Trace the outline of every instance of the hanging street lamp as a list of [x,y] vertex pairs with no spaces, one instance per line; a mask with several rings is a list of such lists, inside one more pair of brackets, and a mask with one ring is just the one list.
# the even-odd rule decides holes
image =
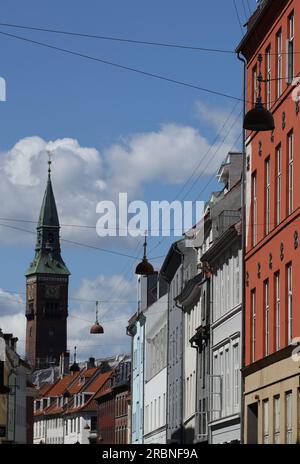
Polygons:
[[99,324],[98,317],[98,306],[99,302],[97,300],[96,303],[96,318],[95,323],[91,326],[90,330],[90,334],[103,334],[104,332],[104,331],[103,327]]
[[139,275],[148,276],[154,274],[154,269],[152,265],[148,261],[146,252],[147,250],[147,239],[145,234],[145,239],[143,247],[144,247],[144,255],[142,260],[137,266],[135,272],[135,274]]
[[262,94],[262,85],[263,79],[261,70],[262,56],[260,53],[258,57],[259,69],[259,74],[257,78],[258,84],[258,95],[256,99],[255,107],[252,109],[245,115],[243,127],[245,130],[254,131],[274,131],[275,127],[274,119],[272,113],[263,106],[261,92]]

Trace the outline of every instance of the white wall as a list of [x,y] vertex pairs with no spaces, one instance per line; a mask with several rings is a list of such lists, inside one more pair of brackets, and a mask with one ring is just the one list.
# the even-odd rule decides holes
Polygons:
[[163,434],[161,428],[165,428],[166,424],[166,417],[167,397],[166,393],[167,383],[167,323],[168,295],[166,294],[149,307],[145,313],[146,320],[145,329],[145,362],[144,367],[145,371],[144,398],[144,441],[148,443],[166,443],[165,429]]
[[132,345],[132,413],[131,436],[132,444],[139,444],[143,443],[143,393],[144,371],[144,324],[141,324],[140,320],[136,320],[136,333],[133,338]]
[[[145,409],[144,434],[145,442],[150,443],[159,443],[158,441],[153,441],[155,433],[152,439],[152,433],[166,426],[166,392],[167,370],[165,368],[161,371],[148,382],[145,385],[145,401],[144,403]],[[165,440],[165,434],[163,436]],[[160,443],[165,443],[164,441]]]

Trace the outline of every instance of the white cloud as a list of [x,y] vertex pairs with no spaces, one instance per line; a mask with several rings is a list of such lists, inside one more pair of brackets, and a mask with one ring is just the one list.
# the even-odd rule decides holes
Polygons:
[[[84,360],[91,356],[98,358],[107,355],[112,355],[130,351],[130,341],[126,333],[127,322],[136,309],[136,282],[134,277],[130,280],[121,275],[108,276],[100,275],[93,280],[83,279],[73,296],[69,301],[68,334],[68,346],[72,355],[74,346],[77,346],[78,360]],[[16,294],[10,294],[0,289],[0,327],[3,332],[11,333],[19,338],[18,351],[23,357],[25,350],[25,336],[26,330],[25,303],[22,297]],[[95,303],[96,299],[100,300],[99,315],[99,321],[104,328],[104,335],[90,335],[90,328],[95,320]]]
[[[46,149],[54,150],[53,167],[53,183],[61,224],[89,225],[94,226],[98,218],[96,214],[96,204],[102,200],[115,200],[118,192],[128,192],[128,199],[142,199],[144,187],[154,182],[166,185],[183,184],[203,158],[203,162],[198,172],[203,176],[213,174],[231,147],[236,130],[233,130],[224,146],[213,156],[214,150],[205,157],[210,147],[210,143],[197,128],[175,124],[165,124],[157,131],[134,134],[100,152],[96,148],[82,147],[77,140],[68,138],[46,141],[36,136],[25,138],[17,142],[15,146],[0,157],[0,197],[5,199],[0,206],[0,217],[15,219],[37,220],[47,177]],[[199,116],[214,128],[219,127],[228,114],[225,110],[208,108],[198,101],[197,105]],[[63,227],[62,234],[64,238],[91,242],[100,241],[94,229]],[[0,227],[0,241],[25,240],[26,234],[14,232],[8,228]],[[0,222],[18,227],[35,230],[34,224],[4,222],[3,218]],[[35,240],[29,235],[31,243]]]
[[[237,103],[234,110],[228,106],[226,107],[211,107],[207,105],[200,101],[196,101],[196,114],[199,119],[203,122],[208,124],[215,132],[220,134],[221,139],[228,135],[226,143],[230,145],[235,141],[238,135],[241,131],[242,116],[241,115],[238,117],[239,110],[241,110],[241,104]],[[235,124],[236,119],[237,123]]]

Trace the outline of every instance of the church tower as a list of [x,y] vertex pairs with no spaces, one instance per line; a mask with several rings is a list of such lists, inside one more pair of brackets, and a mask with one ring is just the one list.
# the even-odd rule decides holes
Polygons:
[[68,285],[70,273],[61,256],[59,229],[60,231],[59,220],[51,180],[51,160],[49,154],[48,169],[48,178],[37,226],[37,235],[35,251],[35,256],[26,273],[26,317],[27,321],[26,334],[26,356],[28,361],[34,369],[46,368],[51,364],[58,365],[60,356],[67,348]]

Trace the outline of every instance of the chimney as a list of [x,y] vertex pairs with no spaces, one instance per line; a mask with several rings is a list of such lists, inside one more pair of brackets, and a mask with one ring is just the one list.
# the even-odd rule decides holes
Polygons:
[[90,357],[88,361],[86,363],[86,369],[96,368],[95,367],[95,358],[91,357]]
[[67,374],[69,373],[69,365],[70,355],[69,351],[66,351],[62,353],[60,357],[60,371],[59,369],[60,378],[62,378]]

